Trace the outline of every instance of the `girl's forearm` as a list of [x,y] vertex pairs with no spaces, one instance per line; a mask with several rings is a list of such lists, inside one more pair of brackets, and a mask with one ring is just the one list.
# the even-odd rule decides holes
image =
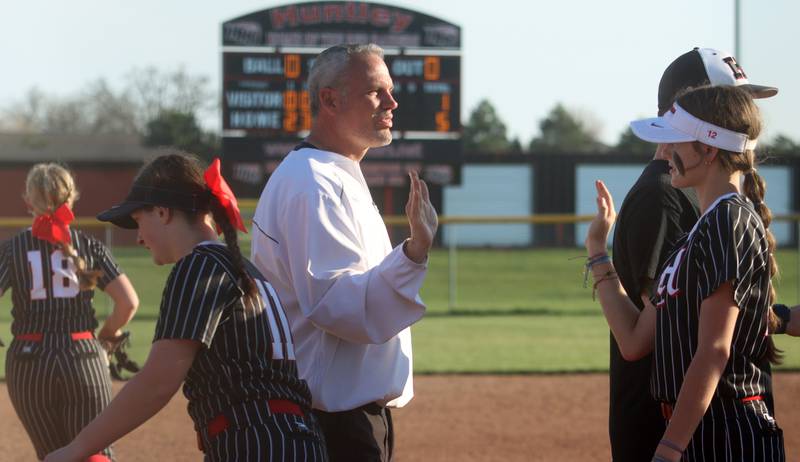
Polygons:
[[133,317],[138,307],[139,302],[138,297],[129,280],[126,275],[122,274],[107,285],[105,289],[106,293],[111,297],[114,303],[113,310],[104,322],[102,327],[98,333],[98,337],[102,338],[115,337],[119,334],[119,330],[127,324]]
[[664,435],[665,439],[685,449],[707,409],[712,399],[727,362],[729,354],[721,349],[710,349],[705,351],[698,351],[693,358],[685,376],[674,411]]
[[623,356],[627,360],[637,360],[652,351],[654,343],[655,321],[655,314],[652,310],[647,308],[641,311],[633,304],[623,288],[610,263],[595,264],[591,269],[595,283],[595,292],[600,303],[605,317]]
[[167,404],[176,390],[169,391],[153,372],[143,369],[126,384],[105,410],[83,429],[71,444],[76,452],[84,457],[97,453],[136,428],[153,416]]

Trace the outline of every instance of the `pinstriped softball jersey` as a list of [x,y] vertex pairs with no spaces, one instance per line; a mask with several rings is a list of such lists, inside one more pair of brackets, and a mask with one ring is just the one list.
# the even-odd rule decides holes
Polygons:
[[[106,354],[96,339],[72,340],[71,332],[94,331],[97,325],[92,304],[93,291],[79,291],[74,265],[51,243],[33,237],[29,228],[7,241],[0,248],[0,289],[12,288],[12,331],[15,336],[23,334],[43,334],[41,341],[14,339],[7,352],[6,375],[9,395],[16,411],[34,445],[39,458],[67,444],[104,409],[111,399],[111,385]],[[103,244],[73,228],[70,232],[74,249],[85,261],[88,268],[101,270],[98,287],[103,288],[120,274],[120,270]],[[102,453],[111,458],[112,451],[108,448]]]
[[[298,378],[293,344],[287,319],[272,287],[251,264],[245,260],[246,270],[255,280],[260,294],[254,298],[246,298],[236,279],[231,254],[226,246],[215,242],[205,242],[197,245],[190,254],[179,260],[171,271],[164,290],[154,341],[165,339],[185,339],[198,341],[203,344],[186,376],[183,391],[189,402],[188,411],[203,439],[207,460],[270,460],[265,454],[292,455],[287,460],[325,461],[324,446],[316,423],[309,414],[311,399],[306,383]],[[306,413],[305,418],[289,414],[272,414],[267,404],[268,400],[286,400],[298,404]],[[206,429],[208,421],[224,413],[234,428],[210,438]]]
[[[16,335],[28,333],[93,331],[98,325],[92,303],[94,291],[80,291],[74,265],[58,247],[46,241],[34,237],[28,229],[6,241],[0,250],[0,289],[13,288],[12,301],[12,334]],[[98,288],[102,289],[120,274],[120,270],[104,245],[96,239],[77,230],[70,229],[74,251],[85,260],[87,268],[100,270],[102,274],[97,283]]]
[[726,281],[731,281],[735,301],[740,310],[736,323],[729,359],[710,405],[687,450],[687,460],[784,460],[781,433],[762,400],[742,402],[745,398],[771,393],[771,376],[764,371],[767,363],[763,357],[767,350],[770,277],[767,235],[760,218],[749,201],[741,195],[732,193],[720,197],[699,220],[691,232],[681,238],[662,270],[654,300],[657,310],[656,334],[651,391],[657,400],[672,403],[676,402],[687,370],[697,349],[701,303]]

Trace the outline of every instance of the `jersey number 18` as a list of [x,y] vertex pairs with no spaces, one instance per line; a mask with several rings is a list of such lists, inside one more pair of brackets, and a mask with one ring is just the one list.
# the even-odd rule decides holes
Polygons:
[[[58,298],[71,298],[76,296],[79,292],[79,288],[78,279],[75,266],[71,259],[65,258],[61,250],[55,250],[50,255],[50,262],[52,282],[52,289],[53,297]],[[41,250],[27,251],[27,257],[31,272],[31,279],[30,300],[41,300],[47,298],[47,291],[44,285],[43,263],[42,259]]]

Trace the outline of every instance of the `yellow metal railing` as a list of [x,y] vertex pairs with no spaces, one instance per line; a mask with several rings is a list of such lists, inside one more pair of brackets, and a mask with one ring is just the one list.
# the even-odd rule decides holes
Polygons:
[[[509,216],[474,216],[470,215],[456,216],[439,216],[440,225],[475,224],[573,224],[591,221],[594,215],[553,214],[537,214],[535,215]],[[457,289],[456,277],[457,267],[457,236],[455,227],[447,243],[448,257],[448,305],[451,309],[457,305],[456,297]],[[77,217],[73,223],[78,227],[99,227],[104,228],[106,245],[111,246],[114,226],[109,223],[101,222],[92,217]],[[30,226],[32,222],[32,217],[6,217],[0,219],[0,228],[24,228]],[[800,214],[785,214],[773,216],[773,221],[794,222],[800,236]],[[403,215],[383,216],[385,224],[393,226],[407,226],[407,218]],[[254,213],[256,200],[242,200],[240,204],[244,216],[250,218]],[[800,299],[800,258],[798,258],[798,299]],[[800,239],[797,240],[798,253],[800,256]]]
[[[555,214],[537,214],[531,215],[487,216],[465,215],[439,215],[439,224],[570,224],[587,222],[592,221],[593,215]],[[6,217],[0,219],[0,227],[22,228],[32,225],[32,217]],[[99,221],[93,217],[77,217],[73,222],[75,226],[92,227],[104,227],[113,225]],[[405,215],[388,215],[383,217],[384,221],[387,225],[407,225],[407,219]],[[800,214],[773,215],[773,221],[792,222],[800,222]],[[252,212],[243,208],[244,217],[252,217]]]

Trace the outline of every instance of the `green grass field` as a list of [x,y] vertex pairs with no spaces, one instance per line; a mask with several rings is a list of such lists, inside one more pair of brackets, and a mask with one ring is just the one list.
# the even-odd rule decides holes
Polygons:
[[[456,269],[457,276],[456,307],[448,308],[448,252],[443,250],[435,251],[431,257],[430,270],[422,295],[429,307],[429,314],[413,328],[415,372],[422,373],[455,372],[482,373],[518,373],[592,371],[607,371],[609,333],[598,304],[591,301],[591,290],[582,288],[582,253],[580,249],[464,250],[458,250]],[[130,329],[133,333],[133,356],[142,363],[149,348],[164,283],[170,268],[152,265],[148,252],[135,248],[114,248],[114,254],[138,291],[141,301],[139,312]],[[777,253],[782,274],[776,284],[781,302],[792,304],[799,302],[797,280],[797,251],[784,250]],[[784,368],[800,369],[800,340],[777,336],[777,344],[787,352]],[[10,339],[10,295],[0,299],[0,335],[7,343]],[[101,318],[111,308],[106,296],[98,293],[96,307]],[[1,355],[0,362],[4,364],[5,355]]]

